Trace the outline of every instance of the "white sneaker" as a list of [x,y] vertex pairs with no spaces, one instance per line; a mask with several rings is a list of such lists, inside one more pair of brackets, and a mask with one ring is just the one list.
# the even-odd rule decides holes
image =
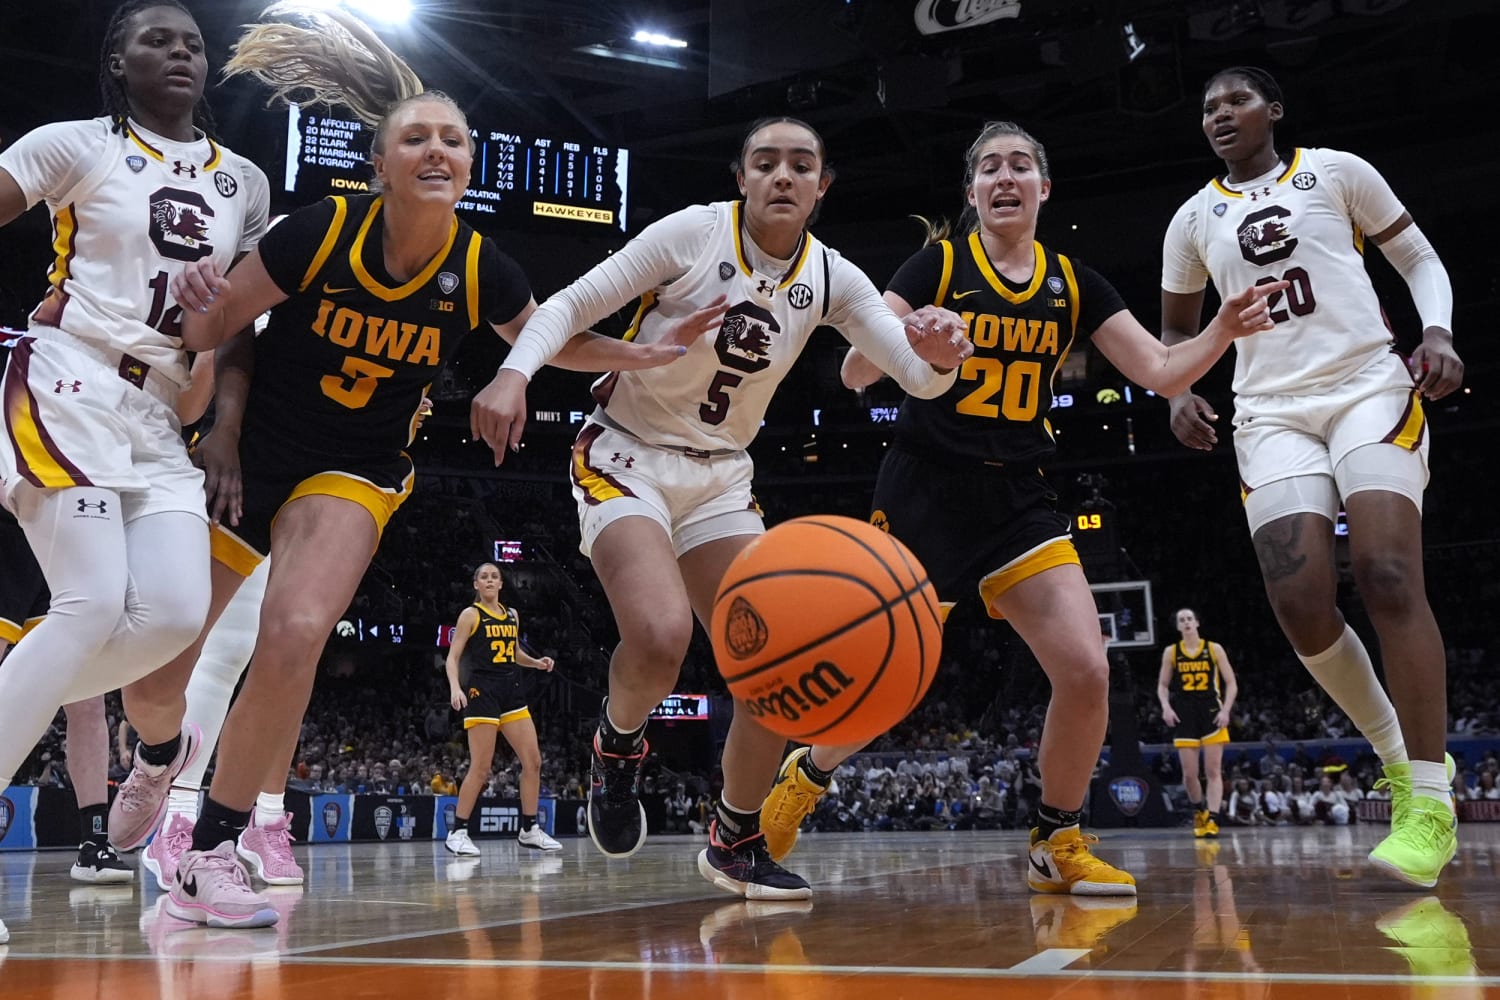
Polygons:
[[518,841],[522,846],[543,851],[562,851],[562,845],[550,836],[538,825],[534,825],[528,829],[521,831],[518,836]]
[[461,828],[451,831],[446,837],[445,846],[448,851],[459,856],[479,856],[481,851],[472,841],[466,829]]
[[9,933],[3,921],[0,921],[0,945],[6,944],[9,940]]

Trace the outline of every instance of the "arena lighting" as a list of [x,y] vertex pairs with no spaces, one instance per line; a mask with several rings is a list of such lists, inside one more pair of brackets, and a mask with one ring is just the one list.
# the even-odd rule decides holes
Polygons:
[[688,43],[684,40],[679,39],[656,32],[641,29],[636,31],[632,37],[632,41],[654,46],[672,48],[686,48]]
[[326,9],[340,7],[362,16],[387,23],[405,23],[410,17],[413,8],[410,0],[302,0],[309,6]]

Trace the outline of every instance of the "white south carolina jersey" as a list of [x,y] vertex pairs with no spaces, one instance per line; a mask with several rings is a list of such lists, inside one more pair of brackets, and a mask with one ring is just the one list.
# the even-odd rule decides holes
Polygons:
[[1362,259],[1366,233],[1386,230],[1406,211],[1379,173],[1360,157],[1333,149],[1298,148],[1290,163],[1248,182],[1228,184],[1216,178],[1179,208],[1165,236],[1162,288],[1171,293],[1193,294],[1212,280],[1221,297],[1237,294],[1249,286],[1285,279],[1291,286],[1267,299],[1275,328],[1236,340],[1236,365],[1232,391],[1239,395],[1303,395],[1327,392],[1389,352],[1393,341]]
[[818,325],[834,326],[867,357],[915,396],[939,395],[957,375],[940,374],[914,354],[902,326],[863,271],[806,232],[790,261],[771,260],[742,237],[741,202],[724,202],[686,208],[652,224],[630,243],[537,309],[504,366],[531,374],[577,330],[586,329],[639,295],[640,301],[628,338],[648,344],[668,339],[681,319],[725,295],[730,307],[720,326],[691,344],[685,356],[659,368],[612,373],[595,382],[594,394],[609,420],[635,437],[654,444],[706,451],[744,450],[755,437],[774,393]]
[[131,121],[115,134],[107,117],[47,125],[30,132],[0,154],[0,166],[12,176],[31,205],[45,200],[53,221],[55,258],[48,275],[49,290],[31,317],[31,325],[56,327],[99,348],[122,353],[159,371],[178,386],[188,385],[188,369],[179,334],[181,310],[170,294],[170,281],[187,263],[211,257],[225,274],[239,252],[252,249],[267,227],[269,194],[266,177],[257,166],[204,136],[185,144],[155,135]]

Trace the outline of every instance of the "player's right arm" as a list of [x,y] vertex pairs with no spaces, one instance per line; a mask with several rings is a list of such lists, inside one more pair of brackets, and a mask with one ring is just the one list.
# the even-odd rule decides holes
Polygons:
[[1168,727],[1177,725],[1179,718],[1171,706],[1170,697],[1170,684],[1175,671],[1174,650],[1172,646],[1168,646],[1163,651],[1158,678],[1157,689],[1158,698],[1162,712],[1163,721]]
[[445,670],[450,686],[450,704],[454,711],[462,711],[467,704],[467,696],[459,681],[459,668],[462,656],[470,636],[476,631],[479,616],[476,608],[469,606],[462,611],[457,621],[445,663]]
[[12,175],[0,167],[0,226],[7,225],[27,209],[26,197]]

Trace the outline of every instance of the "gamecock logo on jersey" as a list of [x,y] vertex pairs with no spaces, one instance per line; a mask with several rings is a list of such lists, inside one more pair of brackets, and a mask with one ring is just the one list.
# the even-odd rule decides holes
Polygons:
[[1250,213],[1237,228],[1238,241],[1242,257],[1251,264],[1265,265],[1284,260],[1291,256],[1299,241],[1291,234],[1286,222],[1292,214],[1286,207],[1272,206]]
[[187,263],[200,260],[210,255],[214,248],[209,242],[208,221],[216,214],[202,196],[194,192],[164,186],[153,193],[150,199],[150,237],[160,256],[172,260]]
[[733,370],[746,373],[759,372],[770,366],[771,337],[781,332],[777,320],[767,309],[746,301],[731,309],[722,321],[715,347],[722,364]]

